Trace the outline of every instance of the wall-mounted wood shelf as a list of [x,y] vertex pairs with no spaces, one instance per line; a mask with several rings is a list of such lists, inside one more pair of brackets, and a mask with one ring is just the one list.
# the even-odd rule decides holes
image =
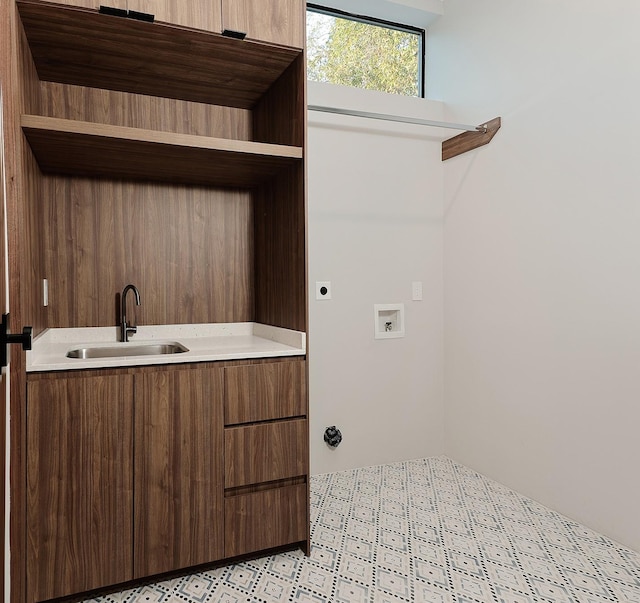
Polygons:
[[442,144],[442,161],[444,161],[485,145],[489,143],[501,127],[501,118],[497,117],[478,127],[482,130],[474,131],[468,131],[446,140]]
[[103,177],[239,188],[252,188],[264,182],[284,168],[302,160],[302,148],[290,146],[188,135],[23,114],[21,123],[23,131],[43,172],[80,176]]
[[128,92],[250,109],[303,51],[256,42],[236,40],[218,34],[158,23],[148,23],[101,14],[97,10],[22,0],[18,0],[17,4],[40,80]]

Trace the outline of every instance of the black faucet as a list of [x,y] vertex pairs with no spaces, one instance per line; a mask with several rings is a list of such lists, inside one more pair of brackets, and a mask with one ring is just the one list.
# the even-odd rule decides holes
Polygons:
[[128,325],[126,315],[126,304],[127,294],[131,289],[134,293],[136,306],[140,306],[140,295],[138,290],[133,284],[128,284],[124,289],[121,296],[121,342],[128,342],[129,334],[137,333],[137,327]]

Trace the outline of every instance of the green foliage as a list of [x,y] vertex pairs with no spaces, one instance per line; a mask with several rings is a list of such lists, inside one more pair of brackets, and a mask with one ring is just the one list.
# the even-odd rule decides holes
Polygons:
[[348,86],[410,96],[419,96],[418,73],[419,35],[389,28],[320,14],[308,13],[307,32],[308,61],[307,66],[309,79]]

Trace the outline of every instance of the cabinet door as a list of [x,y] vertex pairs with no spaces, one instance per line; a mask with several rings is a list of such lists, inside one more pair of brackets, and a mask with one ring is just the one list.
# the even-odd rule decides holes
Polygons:
[[305,362],[300,360],[231,367],[225,370],[225,425],[230,425],[279,419],[307,415]]
[[155,21],[159,21],[219,33],[222,29],[220,0],[128,0],[127,9],[154,15]]
[[225,499],[225,556],[230,557],[304,541],[307,537],[308,524],[307,517],[307,484],[293,485],[235,495]]
[[223,369],[208,368],[160,371],[135,376],[135,497],[134,574],[136,578],[219,560],[223,555],[223,403]]
[[308,446],[308,428],[306,419],[294,419],[296,420],[281,421],[226,428],[225,433],[225,488],[233,488],[303,476],[308,472],[307,454]]
[[98,377],[51,378],[28,383],[27,418],[27,601],[38,601],[98,588],[132,579],[133,478],[132,474],[133,450],[132,428],[133,406],[133,377],[128,375]]
[[305,3],[301,0],[222,0],[222,20],[223,28],[246,33],[249,39],[259,40],[303,49],[305,40],[305,27],[304,23],[305,11]]

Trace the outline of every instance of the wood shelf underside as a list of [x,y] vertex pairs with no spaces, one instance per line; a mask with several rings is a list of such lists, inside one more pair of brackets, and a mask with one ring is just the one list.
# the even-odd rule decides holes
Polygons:
[[150,95],[248,109],[253,108],[263,95],[300,54],[300,50],[249,41],[236,40],[217,34],[160,23],[148,23],[100,14],[97,10],[22,0],[18,0],[17,5],[40,80]]
[[298,147],[179,134],[38,116],[24,115],[22,119],[22,129],[43,172],[79,176],[158,181],[187,184],[239,188],[252,188],[266,181],[283,169],[302,159],[302,149]]

